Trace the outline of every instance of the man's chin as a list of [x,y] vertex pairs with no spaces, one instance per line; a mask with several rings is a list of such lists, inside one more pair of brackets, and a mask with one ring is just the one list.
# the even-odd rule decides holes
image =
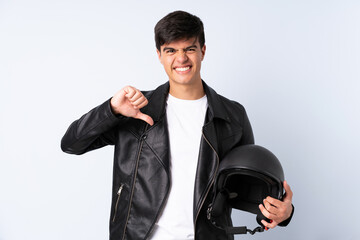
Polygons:
[[197,82],[201,82],[201,78],[199,78],[199,80],[194,79],[190,78],[183,78],[185,77],[181,78],[170,79],[170,82],[174,82],[172,83],[179,85],[185,85],[183,86],[187,85],[189,86],[199,83]]

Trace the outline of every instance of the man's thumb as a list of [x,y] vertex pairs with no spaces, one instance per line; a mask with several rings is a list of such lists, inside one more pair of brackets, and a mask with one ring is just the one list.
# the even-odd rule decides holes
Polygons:
[[153,119],[148,115],[143,113],[139,111],[135,118],[142,120],[146,122],[152,126],[154,123]]

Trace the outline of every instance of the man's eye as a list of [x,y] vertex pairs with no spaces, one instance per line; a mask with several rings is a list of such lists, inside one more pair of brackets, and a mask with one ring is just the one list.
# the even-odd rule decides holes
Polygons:
[[174,53],[176,51],[173,49],[170,49],[166,50],[166,53]]
[[190,48],[185,50],[187,51],[185,52],[195,52],[197,50],[194,48]]

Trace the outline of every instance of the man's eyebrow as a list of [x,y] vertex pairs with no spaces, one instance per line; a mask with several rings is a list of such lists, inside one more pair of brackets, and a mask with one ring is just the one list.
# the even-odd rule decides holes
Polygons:
[[198,47],[196,45],[192,45],[190,46],[185,48],[185,49],[196,48]]
[[166,50],[176,50],[174,48],[168,47],[164,47],[163,50],[164,53]]
[[[175,48],[169,47],[164,47],[163,50],[164,53],[166,50],[175,50]],[[192,48],[197,48],[197,46],[196,45],[193,45],[189,46],[185,48],[186,50]]]

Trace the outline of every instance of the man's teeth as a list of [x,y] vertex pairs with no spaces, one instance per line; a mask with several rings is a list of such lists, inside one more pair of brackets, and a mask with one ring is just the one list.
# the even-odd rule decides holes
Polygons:
[[190,69],[189,65],[188,67],[178,68],[176,68],[176,71],[188,71],[186,70]]

